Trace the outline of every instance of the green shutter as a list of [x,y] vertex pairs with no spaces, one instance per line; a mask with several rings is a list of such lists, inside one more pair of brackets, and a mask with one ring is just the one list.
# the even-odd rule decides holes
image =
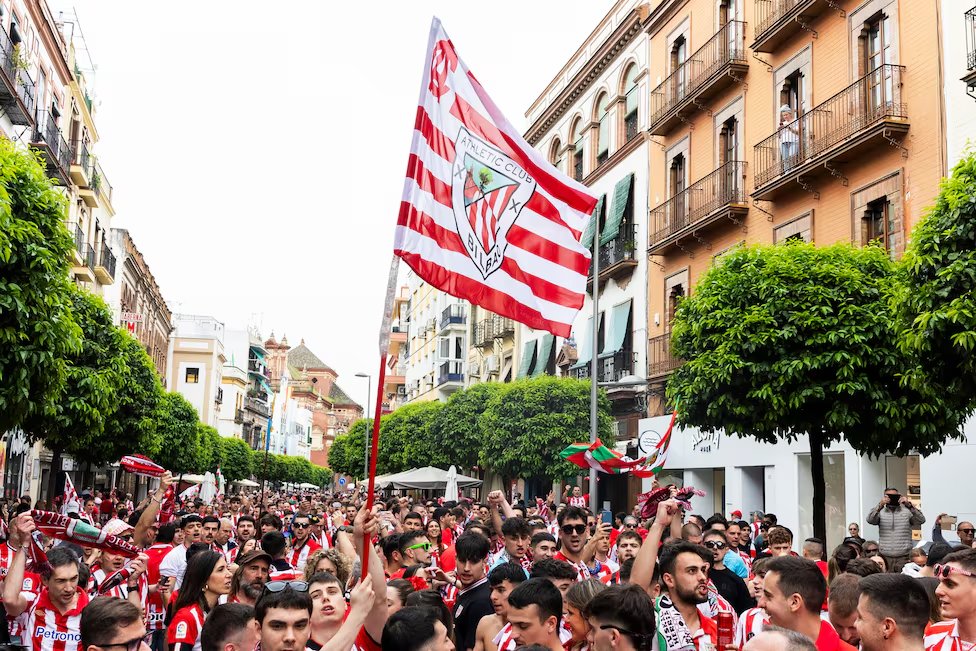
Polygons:
[[602,213],[606,197],[606,195],[601,195],[588,222],[581,238],[581,243],[588,249],[592,249],[595,230],[595,224],[594,219],[599,217]]
[[632,302],[629,300],[624,303],[614,306],[612,310],[612,318],[610,336],[602,353],[601,357],[611,356],[622,349],[627,334],[630,317]]
[[551,357],[555,341],[555,337],[550,334],[546,334],[538,342],[538,353],[536,360],[535,367],[531,375],[534,377],[542,375],[546,373],[548,362]]
[[629,201],[634,178],[634,173],[630,173],[619,181],[615,185],[610,213],[603,231],[600,238],[601,245],[606,245],[618,236],[621,223]]
[[524,344],[519,370],[517,375],[517,379],[521,379],[530,375],[532,369],[535,350],[535,341],[531,341]]

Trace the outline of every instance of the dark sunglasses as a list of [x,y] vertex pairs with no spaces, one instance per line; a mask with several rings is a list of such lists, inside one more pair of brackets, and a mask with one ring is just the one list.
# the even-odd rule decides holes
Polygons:
[[705,541],[704,546],[710,549],[723,549],[727,547],[726,543],[719,541]]
[[140,636],[139,638],[135,638],[126,642],[118,643],[98,644],[94,645],[103,648],[125,647],[127,651],[138,651],[145,638]]
[[629,522],[624,524],[624,526],[627,528],[636,528],[638,524],[634,523]]
[[307,523],[293,523],[292,526],[293,529],[304,529],[309,527],[310,525]]
[[976,577],[976,573],[975,573],[959,568],[952,567],[948,565],[937,564],[934,569],[934,573],[936,577],[943,581],[949,579],[951,574],[959,574],[970,577]]
[[271,581],[265,584],[264,588],[264,592],[275,593],[281,592],[288,587],[297,592],[307,592],[309,585],[306,581]]
[[864,549],[864,554],[867,555],[874,555],[878,554],[879,550],[878,548],[868,548]]
[[583,524],[572,525],[567,523],[560,528],[561,532],[566,535],[570,535],[574,534],[581,535],[587,530],[587,525]]
[[957,532],[969,534],[973,534],[976,533],[976,529],[972,528],[959,528],[958,527]]

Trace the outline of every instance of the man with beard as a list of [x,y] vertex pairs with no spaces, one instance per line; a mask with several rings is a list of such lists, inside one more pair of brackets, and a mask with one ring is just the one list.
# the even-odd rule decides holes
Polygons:
[[237,521],[236,530],[236,542],[239,548],[243,548],[245,543],[255,537],[256,527],[253,516],[247,515],[240,515]]
[[923,651],[925,630],[928,623],[929,603],[928,593],[919,581],[902,574],[878,574],[860,579],[861,594],[857,606],[857,630],[863,651]]
[[660,563],[662,580],[666,594],[658,598],[655,603],[656,619],[659,623],[658,630],[659,643],[661,651],[691,648],[701,649],[704,645],[717,643],[717,629],[715,621],[705,615],[699,610],[698,605],[706,602],[708,598],[708,572],[714,555],[703,547],[684,541],[666,545],[662,548]]
[[293,517],[291,526],[293,535],[291,549],[286,558],[289,564],[299,572],[303,572],[308,558],[313,553],[323,547],[318,542],[311,538],[310,519],[308,515],[299,513]]
[[813,640],[819,651],[853,651],[854,647],[841,640],[834,628],[820,617],[821,607],[826,596],[827,586],[822,573],[814,562],[800,557],[780,556],[769,560],[759,605],[767,612],[771,624],[799,632]]
[[255,550],[242,555],[238,559],[238,568],[233,578],[231,594],[227,602],[245,604],[254,606],[268,580],[272,556],[260,550]]
[[210,545],[213,551],[222,551],[217,548],[215,540],[220,526],[220,520],[215,516],[210,515],[206,516],[203,516],[202,527],[202,541]]
[[183,517],[179,524],[183,535],[182,544],[169,552],[161,562],[159,568],[160,575],[169,578],[173,583],[173,589],[178,590],[182,584],[187,563],[186,552],[193,543],[201,542],[202,532],[202,518],[194,513]]

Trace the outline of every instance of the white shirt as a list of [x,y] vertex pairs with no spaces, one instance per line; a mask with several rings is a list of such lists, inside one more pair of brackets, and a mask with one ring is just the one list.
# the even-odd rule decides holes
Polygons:
[[160,575],[174,579],[174,589],[179,589],[182,583],[187,564],[186,555],[188,547],[181,545],[176,547],[167,554],[160,563],[159,570]]

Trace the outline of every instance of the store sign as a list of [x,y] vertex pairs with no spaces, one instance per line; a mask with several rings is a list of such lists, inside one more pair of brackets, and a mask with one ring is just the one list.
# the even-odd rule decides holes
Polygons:
[[658,432],[656,428],[648,428],[640,431],[638,438],[638,450],[639,456],[646,456],[652,453],[655,449],[662,436],[662,432]]
[[121,312],[121,321],[127,323],[137,323],[142,322],[144,316],[140,313],[130,312]]
[[721,439],[721,435],[718,431],[709,433],[703,432],[695,429],[692,433],[692,450],[703,453],[709,453],[714,451],[718,451]]

